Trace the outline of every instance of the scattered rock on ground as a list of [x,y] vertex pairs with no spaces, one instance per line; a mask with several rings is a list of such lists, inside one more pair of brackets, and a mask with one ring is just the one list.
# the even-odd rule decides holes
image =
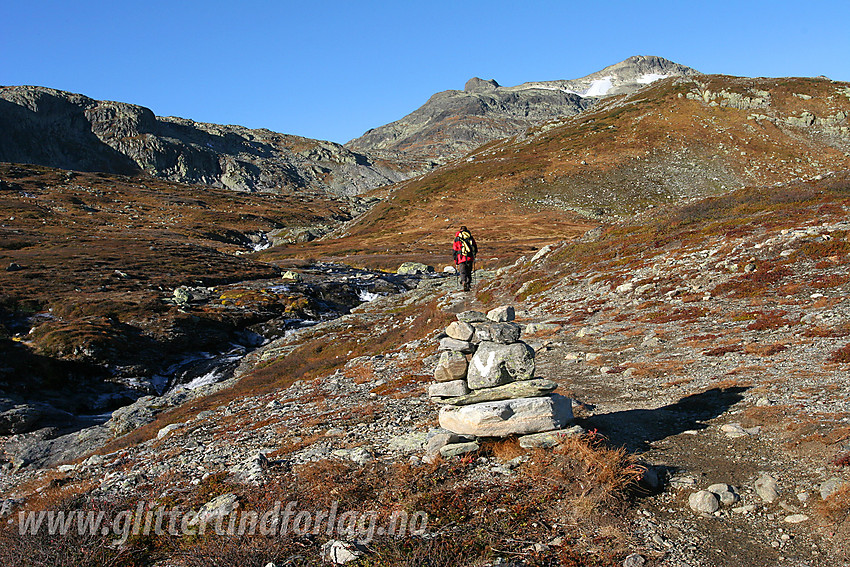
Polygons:
[[763,473],[755,483],[755,489],[760,498],[766,503],[771,503],[775,501],[779,498],[779,486],[776,480],[771,476]]
[[707,490],[700,490],[689,495],[688,501],[690,508],[696,512],[712,514],[720,508],[720,502],[715,494]]

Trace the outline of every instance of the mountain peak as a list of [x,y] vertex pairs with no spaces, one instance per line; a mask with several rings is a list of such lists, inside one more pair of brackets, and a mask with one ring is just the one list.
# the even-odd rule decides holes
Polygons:
[[480,145],[495,139],[521,134],[530,126],[549,120],[574,115],[590,107],[603,97],[633,92],[652,82],[672,76],[689,76],[699,74],[696,70],[657,56],[637,55],[580,79],[537,81],[506,87],[495,81],[472,77],[465,85],[463,91],[449,90],[437,93],[423,106],[397,121],[371,130],[346,145],[356,151],[401,153],[422,160],[431,160],[437,163],[460,157]]
[[499,83],[492,79],[488,81],[473,76],[465,85],[464,92],[469,93],[483,92],[492,91],[499,87]]
[[690,76],[702,74],[698,71],[689,67],[661,57],[648,55],[636,55],[582,78],[589,79],[612,74],[621,80],[639,81],[640,77],[647,75],[654,76]]

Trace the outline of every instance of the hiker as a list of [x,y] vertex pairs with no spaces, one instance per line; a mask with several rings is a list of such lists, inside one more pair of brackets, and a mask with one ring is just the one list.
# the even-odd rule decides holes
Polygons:
[[463,291],[470,291],[472,280],[473,266],[475,257],[478,251],[476,242],[469,229],[465,226],[461,226],[460,230],[456,233],[453,245],[455,265],[460,277],[460,283],[463,287]]

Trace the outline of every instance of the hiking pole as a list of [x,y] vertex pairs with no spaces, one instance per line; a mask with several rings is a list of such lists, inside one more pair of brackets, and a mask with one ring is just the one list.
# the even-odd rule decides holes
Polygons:
[[456,284],[456,292],[460,286],[459,281],[459,272],[458,268],[457,255],[455,255],[455,264]]

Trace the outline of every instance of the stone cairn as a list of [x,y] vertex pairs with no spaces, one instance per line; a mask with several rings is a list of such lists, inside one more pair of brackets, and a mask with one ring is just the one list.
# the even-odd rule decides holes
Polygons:
[[484,314],[476,311],[462,312],[445,330],[447,336],[440,340],[440,357],[434,373],[435,383],[429,386],[429,397],[442,406],[439,413],[440,428],[431,432],[426,445],[426,459],[441,454],[445,458],[479,450],[477,438],[520,435],[520,445],[526,448],[555,446],[565,435],[581,433],[581,428],[563,429],[573,421],[572,400],[553,392],[558,386],[550,380],[535,378],[535,351],[520,339],[521,326],[513,322],[515,315],[513,307],[503,306]]

